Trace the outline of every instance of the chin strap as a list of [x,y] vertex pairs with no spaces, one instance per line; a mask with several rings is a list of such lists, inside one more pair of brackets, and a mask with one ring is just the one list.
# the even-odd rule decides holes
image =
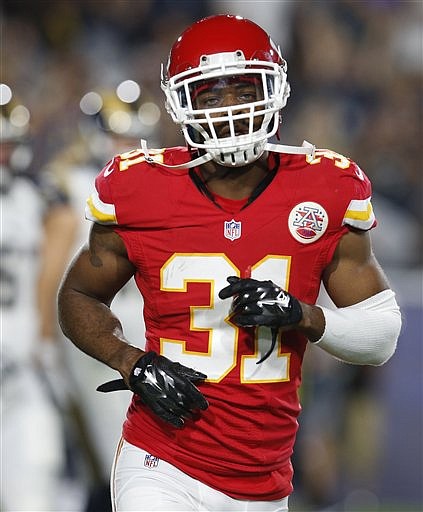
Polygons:
[[201,165],[213,159],[210,154],[206,153],[196,158],[185,163],[180,164],[176,165],[171,165],[155,160],[150,154],[148,149],[146,140],[141,138],[141,148],[144,153],[144,157],[146,162],[153,165],[158,165],[165,168],[175,170],[187,169]]
[[[210,153],[206,153],[188,162],[176,165],[171,165],[155,160],[150,154],[148,149],[146,140],[141,138],[141,148],[144,153],[145,161],[150,164],[159,166],[174,170],[187,169],[201,165],[214,159]],[[276,144],[266,143],[264,150],[288,154],[302,154],[314,157],[315,150],[315,146],[304,140],[302,146],[292,146]]]
[[291,154],[302,154],[309,155],[314,159],[315,150],[315,146],[307,141],[303,141],[302,146],[292,146],[277,144],[266,143],[264,150],[280,153]]

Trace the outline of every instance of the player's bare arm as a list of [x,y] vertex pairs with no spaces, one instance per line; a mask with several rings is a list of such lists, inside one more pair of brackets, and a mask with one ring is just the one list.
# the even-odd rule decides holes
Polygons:
[[44,221],[44,235],[40,252],[42,260],[37,285],[37,301],[40,318],[40,338],[44,340],[53,340],[57,333],[56,307],[55,306],[57,291],[64,270],[71,253],[71,246],[75,239],[79,222],[77,215],[69,205],[56,205],[49,210]]
[[88,354],[120,372],[123,378],[106,383],[97,389],[105,392],[128,388],[140,396],[144,404],[163,420],[181,429],[186,419],[192,419],[198,409],[205,410],[208,406],[207,401],[193,383],[207,378],[205,374],[171,361],[153,351],[147,353],[132,345],[125,339],[121,323],[109,308],[113,298],[134,274],[134,267],[128,258],[125,246],[121,239],[110,227],[93,224],[88,247],[83,249],[70,267],[59,293],[59,319],[63,332],[79,348]]
[[[390,288],[385,276],[373,254],[369,235],[364,232],[350,231],[339,243],[331,263],[324,272],[323,281],[329,295],[338,309],[334,310],[323,307],[319,307],[324,320],[324,330],[318,338],[319,331],[314,331],[313,324],[307,336],[321,348],[341,360],[355,364],[382,365],[394,354],[401,327],[401,314],[393,292]],[[312,308],[310,318],[316,314],[316,309]],[[303,318],[308,318],[307,310]]]
[[[333,257],[323,276],[323,282],[330,298],[338,308],[346,307],[364,300],[380,292],[389,288],[387,280],[372,251],[370,235],[366,232],[351,230],[341,238]],[[303,318],[298,326],[306,335],[311,342],[316,341],[321,338],[325,326],[325,322],[321,307],[313,306],[302,303]]]
[[372,251],[370,236],[368,232],[356,230],[350,230],[340,241],[331,262],[324,272],[323,282],[329,295],[337,307],[345,307],[361,301],[369,297],[389,288],[388,282]]
[[71,265],[59,290],[59,321],[65,335],[71,339],[76,346],[88,354],[120,372],[126,381],[130,372],[135,363],[143,353],[140,349],[128,343],[123,334],[121,323],[110,309],[110,305],[115,295],[134,274],[134,267],[127,257],[126,250],[121,238],[109,227],[93,224],[88,245],[82,249]]

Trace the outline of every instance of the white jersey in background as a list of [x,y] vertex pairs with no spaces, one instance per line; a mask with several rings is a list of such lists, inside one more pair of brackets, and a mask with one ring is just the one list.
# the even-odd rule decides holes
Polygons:
[[29,179],[15,178],[9,190],[1,195],[2,207],[1,230],[1,431],[1,473],[2,477],[1,496],[1,510],[42,512],[57,511],[56,495],[63,464],[63,449],[62,422],[58,411],[52,404],[46,388],[34,364],[34,354],[38,347],[39,322],[36,301],[36,290],[39,262],[39,247],[42,236],[42,224],[44,205],[40,194],[36,187]]

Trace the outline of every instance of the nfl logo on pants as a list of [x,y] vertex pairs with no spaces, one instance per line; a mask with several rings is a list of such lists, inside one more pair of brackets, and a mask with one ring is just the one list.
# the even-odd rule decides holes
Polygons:
[[145,457],[144,462],[144,466],[149,468],[153,468],[157,467],[160,459],[157,457],[150,454],[146,454]]

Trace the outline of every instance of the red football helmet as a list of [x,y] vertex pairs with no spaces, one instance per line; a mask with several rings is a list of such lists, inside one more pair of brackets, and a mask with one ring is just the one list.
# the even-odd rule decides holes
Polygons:
[[285,105],[290,92],[286,73],[287,67],[279,49],[264,30],[254,23],[239,16],[225,15],[216,15],[198,21],[185,30],[173,45],[170,53],[166,72],[162,71],[161,88],[165,92],[167,109],[175,122],[181,126],[185,138],[189,146],[202,149],[221,165],[230,166],[242,166],[257,160],[266,148],[266,142],[277,132],[279,121],[279,112]]

